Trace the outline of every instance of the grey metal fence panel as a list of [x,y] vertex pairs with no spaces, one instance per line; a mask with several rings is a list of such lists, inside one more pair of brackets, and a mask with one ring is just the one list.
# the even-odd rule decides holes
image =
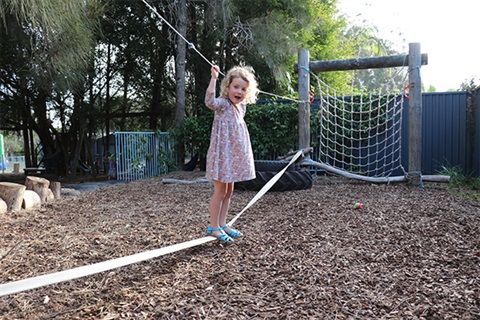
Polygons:
[[469,165],[467,159],[468,153],[467,146],[466,123],[466,116],[467,92],[447,92],[445,93],[424,93],[422,96],[422,124],[423,128],[422,133],[422,174],[435,174],[442,170],[443,167],[450,168],[458,166],[464,169],[468,169]]

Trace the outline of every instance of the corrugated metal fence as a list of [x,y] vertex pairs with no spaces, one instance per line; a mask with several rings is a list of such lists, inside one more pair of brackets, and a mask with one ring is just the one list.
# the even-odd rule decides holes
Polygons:
[[[480,151],[480,111],[478,93],[470,95],[466,92],[448,92],[444,93],[422,93],[422,100],[422,174],[436,174],[444,167],[449,168],[458,167],[462,168],[465,174],[472,173],[476,175],[480,175],[479,155]],[[403,138],[403,161],[408,162],[408,117],[404,117]],[[404,113],[408,115],[408,104]],[[405,168],[408,168],[408,163],[404,163]]]

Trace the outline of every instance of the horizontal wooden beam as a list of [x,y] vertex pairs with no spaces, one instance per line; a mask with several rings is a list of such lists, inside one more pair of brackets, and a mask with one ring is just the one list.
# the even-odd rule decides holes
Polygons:
[[[361,58],[338,60],[312,61],[309,64],[310,71],[314,73],[329,71],[339,71],[350,70],[369,69],[380,68],[399,67],[408,66],[409,60],[408,55],[401,55],[377,57]],[[428,54],[421,54],[421,60],[423,66],[428,64]],[[298,65],[296,62],[294,66],[294,71],[298,73]]]

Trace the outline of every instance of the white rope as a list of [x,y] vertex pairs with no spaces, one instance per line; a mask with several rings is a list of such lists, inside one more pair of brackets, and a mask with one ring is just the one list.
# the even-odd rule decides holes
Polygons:
[[[147,7],[153,12],[165,23],[182,39],[187,43],[188,47],[194,50],[208,63],[212,66],[214,66],[214,64],[207,59],[199,50],[197,50],[194,44],[190,42],[177,30],[161,15],[158,13],[156,9],[147,2],[144,0],[142,0]],[[225,76],[222,72],[218,72],[224,76]]]
[[[161,15],[157,12],[157,10],[146,1],[142,0],[142,1],[148,8],[168,26],[183,40],[187,43],[188,47],[188,48],[192,49],[204,59],[209,65],[213,67],[214,65],[211,61],[206,58],[195,46],[194,44],[190,42],[177,30]],[[260,90],[258,90],[258,92],[263,94],[272,96],[274,97],[283,99],[288,100],[299,103],[301,101],[291,98],[284,96],[278,95]],[[219,71],[219,75],[225,76],[224,72]]]
[[358,95],[341,93],[322,82],[318,76],[312,73],[316,79],[320,98],[319,123],[319,128],[316,139],[318,143],[318,161],[348,172],[371,177],[390,177],[397,169],[405,174],[401,159],[401,144],[403,109],[404,98],[401,90],[388,94],[378,94]]
[[[140,262],[162,256],[171,253],[196,246],[215,240],[217,238],[210,236],[205,237],[153,250],[135,254],[98,263],[79,267],[63,271],[39,276],[2,284],[0,286],[0,296],[4,296],[20,292],[42,287],[83,277]],[[256,202],[270,189],[286,170],[294,162],[302,155],[302,151],[298,151],[285,168],[274,176],[255,196],[245,207],[241,212],[234,217],[228,224],[230,226],[249,208]]]

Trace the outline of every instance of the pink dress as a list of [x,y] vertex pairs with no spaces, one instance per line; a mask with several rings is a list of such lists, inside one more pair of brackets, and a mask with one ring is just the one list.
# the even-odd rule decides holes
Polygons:
[[225,183],[242,181],[254,179],[255,175],[254,159],[248,130],[244,118],[246,111],[246,104],[240,104],[236,107],[231,103],[229,99],[220,97],[216,99],[213,93],[207,93],[205,100],[207,106],[215,111],[210,140],[210,146],[207,155],[206,178],[210,180],[216,180]]

